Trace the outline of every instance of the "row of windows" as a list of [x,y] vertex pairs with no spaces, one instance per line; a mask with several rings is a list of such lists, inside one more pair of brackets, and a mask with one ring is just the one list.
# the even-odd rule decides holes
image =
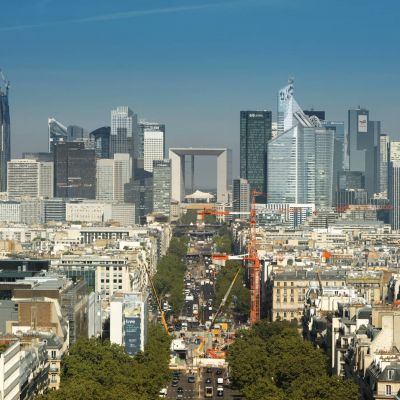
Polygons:
[[[117,281],[117,279],[113,279],[113,283],[122,283],[122,279],[118,279]],[[107,279],[101,279],[101,283],[110,283],[109,281],[111,280]]]

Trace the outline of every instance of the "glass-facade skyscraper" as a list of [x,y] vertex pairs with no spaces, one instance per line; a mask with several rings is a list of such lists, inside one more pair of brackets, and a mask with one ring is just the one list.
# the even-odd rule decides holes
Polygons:
[[313,119],[306,116],[293,97],[293,84],[291,83],[279,91],[278,98],[278,135],[268,143],[267,171],[268,171],[267,185],[268,203],[303,203],[314,204],[318,207],[328,207],[332,205],[333,197],[334,157],[335,131],[322,126],[318,118]]
[[111,146],[110,157],[117,153],[126,153],[130,154],[132,159],[134,159],[134,145],[135,137],[138,134],[137,117],[129,107],[125,106],[121,106],[111,111]]
[[365,187],[370,197],[375,193],[379,191],[379,156],[380,136],[381,130],[380,121],[369,121],[369,110],[359,108],[357,109],[352,109],[348,111],[348,124],[347,147],[347,153],[349,160],[349,171],[359,171],[365,173]]
[[249,181],[251,191],[255,190],[263,193],[267,193],[267,145],[272,136],[272,115],[271,111],[240,111],[240,177]]
[[4,193],[7,189],[7,164],[11,157],[11,149],[10,126],[10,118],[8,96],[8,84],[6,81],[6,86],[3,91],[0,86],[0,191]]

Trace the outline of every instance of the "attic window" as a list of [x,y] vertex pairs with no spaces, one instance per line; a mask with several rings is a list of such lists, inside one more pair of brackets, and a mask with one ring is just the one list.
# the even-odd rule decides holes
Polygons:
[[394,375],[394,370],[390,369],[388,371],[388,379],[391,380],[393,379]]

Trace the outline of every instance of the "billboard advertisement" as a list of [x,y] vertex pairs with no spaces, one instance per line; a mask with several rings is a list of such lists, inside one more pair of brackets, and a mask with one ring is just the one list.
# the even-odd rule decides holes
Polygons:
[[141,308],[140,304],[130,304],[125,307],[124,313],[124,320],[125,342],[125,351],[130,355],[134,355],[141,350],[142,333],[141,328]]
[[363,133],[367,133],[368,131],[368,116],[366,115],[358,115],[358,132]]

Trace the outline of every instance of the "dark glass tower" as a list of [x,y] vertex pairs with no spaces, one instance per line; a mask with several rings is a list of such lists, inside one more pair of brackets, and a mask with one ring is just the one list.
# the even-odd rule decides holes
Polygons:
[[259,192],[266,193],[267,189],[267,142],[271,139],[272,115],[272,111],[240,111],[240,177],[248,180],[251,191],[255,190]]
[[84,143],[80,142],[69,142],[67,143],[59,143],[54,148],[54,161],[55,197],[70,198],[78,198],[95,199],[96,195],[96,163],[95,150],[87,149],[84,148]]
[[0,86],[0,191],[4,193],[7,189],[7,163],[11,158],[10,127],[10,119],[8,97],[8,82],[5,82],[5,90],[3,91]]
[[95,144],[96,158],[110,158],[110,143],[111,127],[102,127],[95,130],[90,133],[90,138],[94,140]]

